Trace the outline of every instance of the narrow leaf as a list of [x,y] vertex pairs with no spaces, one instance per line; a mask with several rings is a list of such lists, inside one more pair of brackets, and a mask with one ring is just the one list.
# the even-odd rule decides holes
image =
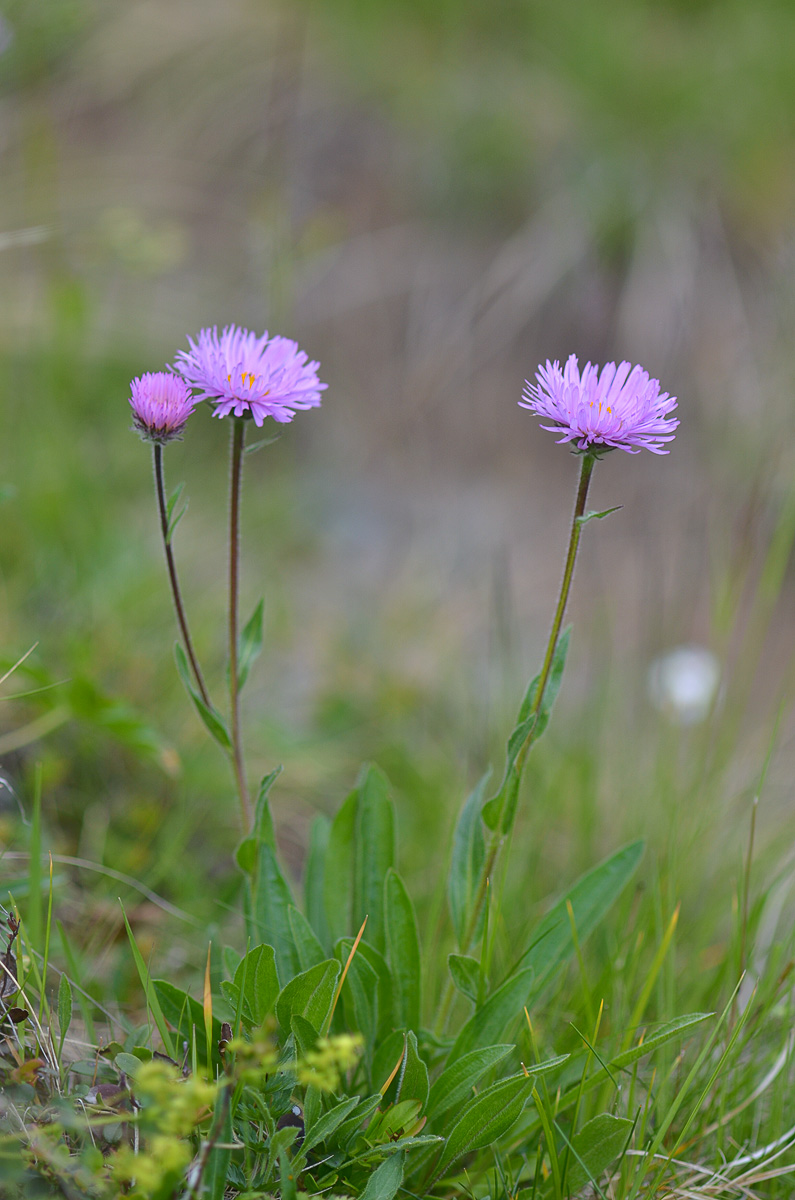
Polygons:
[[306,970],[322,961],[326,958],[323,948],[303,914],[291,904],[288,908],[288,920],[293,941],[301,970]]
[[353,913],[354,925],[368,917],[367,940],[382,954],[385,950],[385,929],[383,905],[385,877],[394,860],[394,810],[388,794],[388,785],[384,774],[374,766],[366,767],[359,785],[355,824]]
[[461,1030],[448,1057],[448,1064],[479,1048],[492,1045],[501,1039],[512,1022],[521,1015],[524,1007],[527,1003],[534,976],[533,968],[525,968],[510,978],[490,996],[482,1008],[476,1010]]
[[223,720],[216,710],[207,706],[196,689],[192,680],[186,654],[180,643],[175,643],[175,655],[178,671],[184,685],[193,702],[199,716],[214,740],[226,750],[231,750],[232,746],[230,735]]
[[471,1095],[474,1087],[485,1073],[499,1064],[515,1047],[509,1044],[497,1044],[470,1051],[445,1068],[431,1087],[428,1103],[428,1113],[438,1117]]
[[414,908],[403,881],[394,869],[390,868],[386,875],[384,904],[386,921],[386,933],[394,992],[394,1000],[396,1020],[401,1027],[417,1030],[420,1023],[422,978],[419,936]]
[[[451,862],[448,883],[448,899],[453,926],[459,946],[464,949],[463,942],[474,902],[485,855],[485,845],[481,815],[490,776],[489,771],[483,777],[465,802],[455,829]],[[474,930],[473,941],[480,935],[481,928]]]
[[361,1196],[361,1200],[393,1200],[402,1184],[405,1159],[405,1152],[399,1151],[387,1158],[373,1171]]
[[290,1031],[290,1019],[295,1013],[301,1016],[318,1032],[323,1029],[333,1000],[336,983],[340,973],[340,963],[335,959],[330,959],[297,975],[286,984],[276,1000],[275,1008],[277,1019],[284,1030]]
[[62,1050],[72,1019],[72,991],[70,981],[64,971],[60,977],[58,993],[58,1012],[60,1049]]
[[261,652],[263,641],[263,622],[264,602],[261,598],[252,615],[240,634],[238,649],[237,687],[239,692],[244,686],[251,667]]
[[571,1139],[572,1160],[566,1173],[566,1185],[572,1194],[577,1194],[588,1183],[597,1183],[599,1178],[623,1151],[633,1126],[632,1121],[603,1112],[586,1123]]
[[310,838],[304,874],[304,888],[305,910],[310,925],[327,953],[331,947],[331,941],[324,901],[324,885],[327,855],[331,824],[325,816],[319,815],[313,820],[310,832]]
[[457,990],[470,1000],[477,1002],[480,973],[480,965],[477,960],[469,956],[459,955],[451,953],[448,957],[448,967],[453,982]]
[[637,841],[623,848],[581,877],[560,899],[532,932],[530,946],[520,960],[521,967],[533,967],[537,977],[530,996],[538,995],[556,968],[575,951],[569,903],[580,944],[596,928],[632,878],[643,856],[644,842]]
[[481,1093],[464,1111],[450,1130],[442,1154],[434,1172],[435,1178],[441,1177],[453,1162],[474,1150],[481,1149],[491,1144],[506,1133],[519,1117],[531,1093],[533,1086],[533,1078],[521,1073],[494,1084]]

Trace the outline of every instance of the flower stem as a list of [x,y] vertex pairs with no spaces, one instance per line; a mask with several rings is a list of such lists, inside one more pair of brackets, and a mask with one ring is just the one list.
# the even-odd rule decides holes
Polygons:
[[[515,761],[513,770],[517,776],[521,775],[528,751],[533,742],[537,723],[548,683],[570,591],[585,512],[585,506],[596,456],[587,453],[583,455],[562,582],[548,643],[530,716],[534,719]],[[478,880],[478,887],[460,950],[464,954],[468,954],[473,943],[500,851],[511,836],[513,820],[509,829],[502,829],[502,812],[500,812],[496,827],[491,834]],[[453,999],[453,983],[449,979],[441,1001],[437,1029],[440,1033],[444,1029]]]
[[244,831],[248,831],[251,823],[252,811],[246,780],[241,736],[238,673],[238,627],[239,529],[240,501],[245,434],[245,421],[241,418],[233,418],[231,448],[230,504],[229,568],[229,675],[232,754],[235,777],[240,800]]
[[528,750],[534,739],[535,728],[546,690],[568,600],[581,533],[586,502],[592,474],[596,458],[591,454],[587,453],[582,456],[582,462],[562,583],[545,656],[531,713],[535,719],[517,756],[515,768],[517,775],[521,773]]
[[161,530],[172,596],[185,649],[198,690],[204,703],[209,708],[213,708],[193,646],[181,595],[172,547],[165,490],[162,456],[162,444],[155,442],[153,446],[153,459],[155,482]]

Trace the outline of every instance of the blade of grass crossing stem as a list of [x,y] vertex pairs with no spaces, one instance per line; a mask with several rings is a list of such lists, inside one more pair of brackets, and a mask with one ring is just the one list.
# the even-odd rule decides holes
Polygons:
[[323,1036],[327,1036],[333,1019],[335,1010],[351,963],[355,954],[364,932],[367,922],[367,917],[366,915],[353,944],[337,984],[329,1014],[322,1032]]
[[175,1058],[173,1042],[154,988],[150,972],[138,948],[123,905],[120,900],[124,921],[137,971],[146,997],[147,1005],[150,1009],[167,1053],[171,1059]]

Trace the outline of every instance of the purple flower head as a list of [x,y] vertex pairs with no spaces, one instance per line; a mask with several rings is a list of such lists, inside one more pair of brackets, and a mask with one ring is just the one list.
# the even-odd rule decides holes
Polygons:
[[259,427],[268,416],[281,423],[292,421],[295,411],[320,406],[320,393],[328,386],[318,381],[317,370],[319,363],[310,361],[294,341],[281,336],[268,337],[267,331],[260,337],[252,332],[229,325],[219,337],[217,328],[201,330],[196,341],[188,337],[190,350],[177,352],[175,369],[198,394],[197,400],[210,399],[215,405],[214,416],[251,416]]
[[134,427],[144,440],[162,444],[181,438],[183,430],[196,402],[182,379],[170,372],[157,372],[145,374],[132,380],[130,402],[133,412]]
[[679,420],[668,416],[677,406],[676,398],[660,392],[659,381],[653,379],[638,365],[607,363],[600,372],[597,366],[588,362],[580,374],[577,356],[571,354],[563,370],[558,361],[540,366],[536,373],[537,384],[527,382],[520,405],[553,423],[541,427],[560,434],[559,442],[574,442],[581,451],[597,452],[618,448],[634,454],[644,447],[657,455],[669,452],[664,444],[673,440]]

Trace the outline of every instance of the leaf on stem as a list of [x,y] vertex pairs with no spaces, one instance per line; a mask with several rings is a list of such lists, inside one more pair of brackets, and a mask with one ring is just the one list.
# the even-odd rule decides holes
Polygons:
[[592,519],[602,519],[623,508],[623,505],[618,505],[599,512],[590,511],[577,518],[580,528]]
[[177,509],[185,486],[184,482],[180,482],[172,492],[167,502],[166,511],[166,542],[170,543],[174,533],[179,523],[187,510],[188,504],[187,500],[177,512]]
[[521,778],[517,763],[522,748],[529,738],[530,746],[539,739],[547,727],[560,687],[570,642],[571,625],[561,633],[555,648],[549,673],[541,702],[536,711],[538,689],[542,674],[535,676],[529,685],[519,710],[516,725],[508,740],[504,775],[499,791],[482,809],[483,820],[489,828],[507,833],[513,825]]
[[[485,795],[491,772],[484,775],[463,806],[455,829],[451,862],[448,880],[448,899],[452,921],[459,947],[466,949],[463,945],[478,890],[481,871],[485,857],[485,842],[481,817],[485,801]],[[481,934],[483,916],[473,932],[473,941]]]
[[238,657],[237,688],[240,692],[245,684],[251,667],[258,657],[261,651],[263,642],[263,622],[264,600],[260,599],[252,615],[241,632],[238,645]]
[[215,708],[206,705],[195,687],[191,678],[187,657],[181,644],[178,641],[175,645],[175,655],[178,671],[184,685],[193,702],[198,714],[214,740],[226,750],[231,752],[232,746],[231,739],[225,723]]

